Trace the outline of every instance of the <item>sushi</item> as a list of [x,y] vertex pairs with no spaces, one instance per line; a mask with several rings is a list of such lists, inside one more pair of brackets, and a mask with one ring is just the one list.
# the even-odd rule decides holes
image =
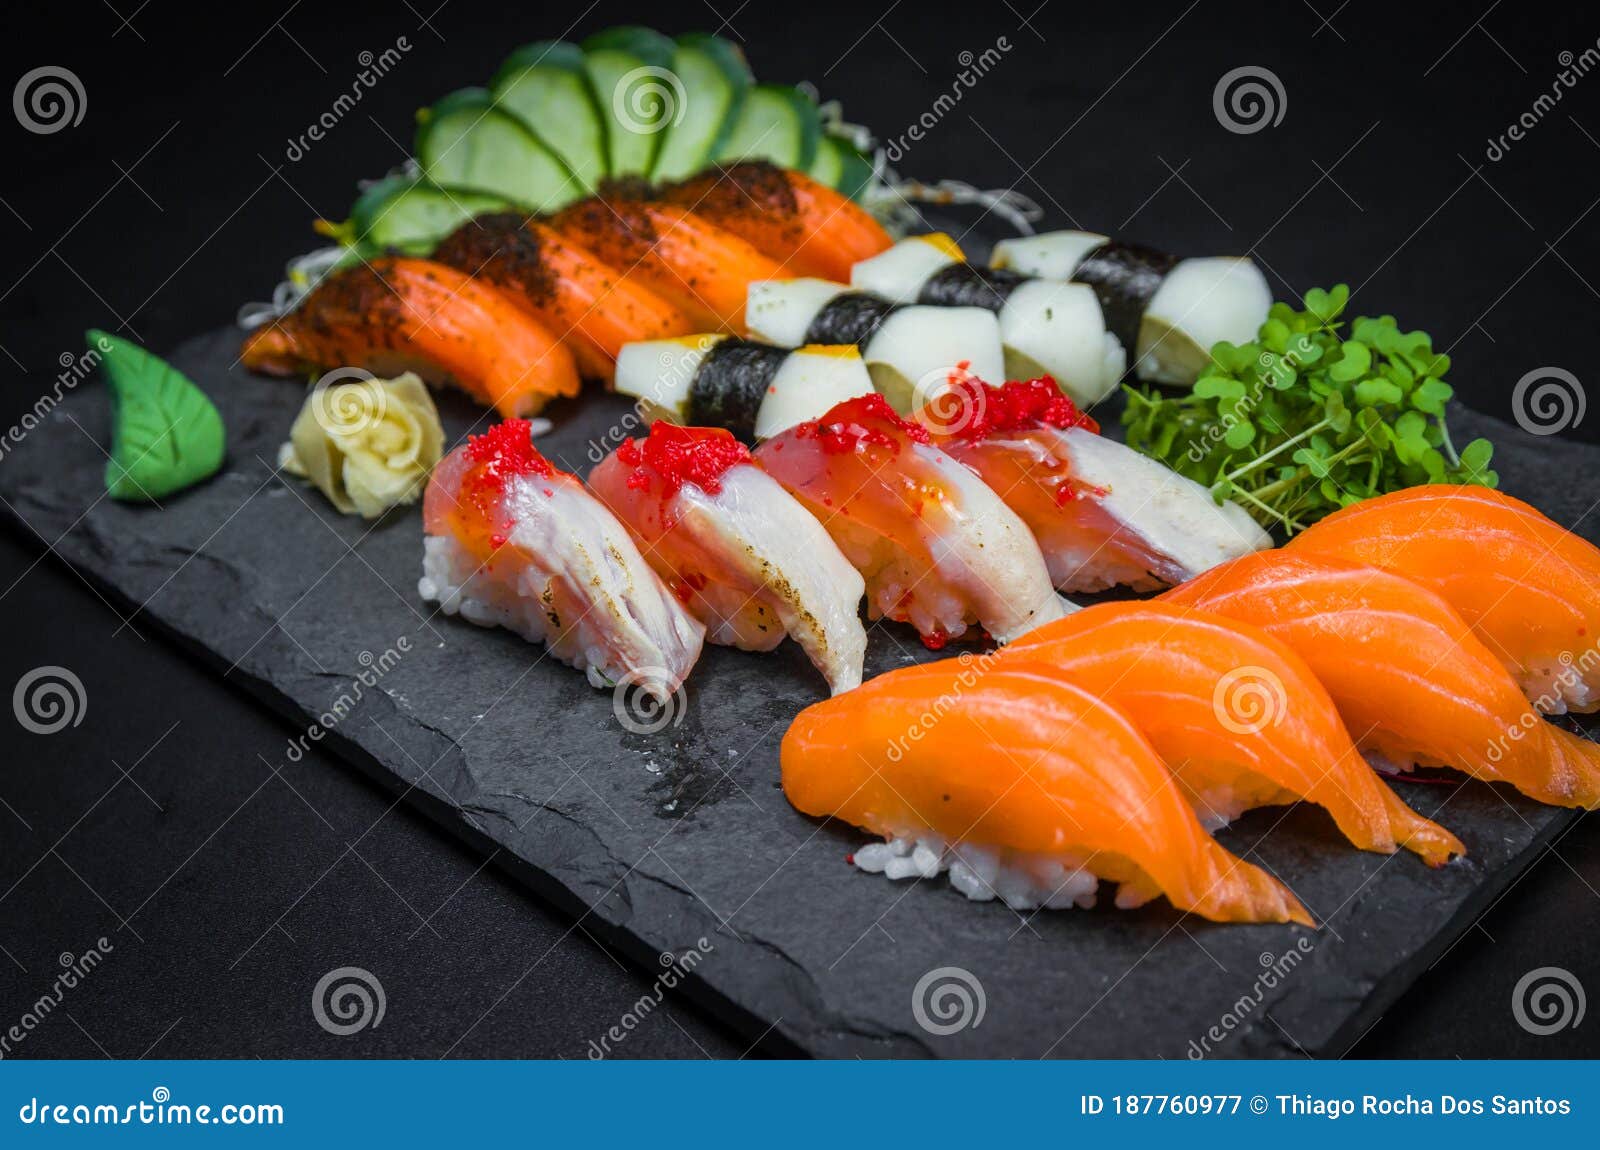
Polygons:
[[1295,537],[1288,548],[1294,553],[1333,555],[1387,569],[1431,588],[1454,607],[1517,680],[1526,696],[1546,713],[1591,712],[1600,707],[1600,550],[1519,500],[1482,486],[1424,485],[1374,498],[1338,511]]
[[1179,583],[1225,560],[1272,545],[1270,538],[1241,506],[1228,502],[1218,505],[1208,490],[1157,461],[1098,434],[1098,426],[1047,378],[996,385],[962,380],[914,416],[932,434],[934,443],[973,471],[1026,523],[1038,542],[1054,585],[1062,592],[1093,592],[1121,585],[1144,591]]
[[904,415],[946,391],[949,378],[970,375],[991,379],[1004,377],[1005,361],[998,323],[991,311],[973,307],[945,308],[899,304],[825,280],[802,279],[753,281],[749,288],[746,319],[750,335],[781,347],[850,344],[858,346],[871,374],[874,388]]
[[1240,345],[1254,338],[1272,303],[1271,289],[1255,263],[1246,257],[1178,258],[1152,249],[1085,232],[1065,231],[1005,240],[995,246],[992,267],[1043,279],[1069,280],[1091,286],[1099,298],[1109,329],[1134,358],[1134,371],[1138,378],[1157,383],[1184,384],[1193,382],[1209,361],[1210,348],[1221,339]]
[[623,442],[589,477],[590,488],[636,536],[649,563],[707,630],[709,641],[753,651],[770,651],[787,636],[794,638],[837,694],[860,684],[867,639],[858,611],[865,584],[815,518],[768,475],[751,464],[749,451],[725,430],[681,427],[658,421],[646,437]]
[[631,342],[677,336],[693,332],[694,324],[683,311],[604,263],[545,225],[516,213],[493,213],[470,220],[444,239],[431,258],[499,289],[568,344],[584,376],[611,382],[620,350]]
[[552,656],[583,671],[595,687],[626,684],[664,701],[676,691],[699,658],[705,627],[688,612],[646,562],[628,531],[574,476],[555,469],[535,448],[527,420],[506,420],[455,449],[435,467],[424,498],[424,559],[418,593],[447,613],[484,626],[504,626],[531,642],[543,642]]
[[1341,722],[1335,704],[1304,661],[1285,645],[1253,626],[1173,604],[1130,602],[1095,605],[1023,636],[1003,652],[1003,659],[1044,664],[1125,714],[1168,764],[1204,826],[1220,826],[1252,807],[1306,800],[1326,808],[1348,840],[1362,849],[1390,853],[1403,844],[1434,866],[1466,851],[1452,834],[1413,812],[1368,767]]
[[1125,346],[1109,330],[1094,290],[1082,284],[1031,277],[1012,271],[986,268],[968,262],[958,245],[946,234],[935,233],[905,239],[878,255],[854,265],[850,286],[896,303],[955,307],[976,306],[996,313],[1005,354],[1006,377],[1016,379],[1050,376],[1077,402],[1092,406],[1113,391],[1127,368]]
[[844,400],[874,392],[867,368],[855,345],[808,345],[791,350],[713,333],[630,344],[619,357],[615,389],[638,400],[647,417],[679,424],[723,428],[749,444],[819,415]]
[[869,213],[843,195],[796,171],[761,162],[744,162],[724,167],[714,166],[691,178],[659,188],[659,194],[668,202],[687,209],[743,239],[780,264],[788,275],[845,278],[852,265],[889,247],[893,239]]
[[1266,872],[1230,854],[1205,832],[1153,748],[1122,712],[1062,678],[1049,667],[1016,660],[985,668],[966,658],[913,666],[876,677],[857,690],[805,708],[788,728],[780,748],[782,785],[789,802],[806,815],[840,818],[888,840],[854,852],[855,865],[896,878],[932,878],[947,870],[952,887],[976,901],[998,897],[1014,908],[1092,906],[1099,879],[1119,883],[1115,904],[1132,908],[1164,894],[1173,906],[1219,922],[1312,922],[1297,898]]
[[1510,675],[1443,598],[1402,576],[1345,560],[1286,551],[1259,552],[1224,564],[1163,595],[1165,602],[1196,607],[1261,627],[1297,652],[1326,687],[1357,744],[1377,766],[1404,771],[1418,765],[1452,767],[1482,780],[1507,782],[1526,796],[1555,805],[1590,808],[1600,805],[1600,747],[1540,719]]
[[933,445],[925,428],[897,417],[881,396],[874,394],[840,403],[818,420],[801,423],[764,442],[753,454],[756,463],[799,499],[826,528],[844,554],[865,578],[870,617],[910,622],[933,650],[979,626],[1001,643],[1064,614],[1038,547],[1025,524],[973,473]]
[[380,259],[335,272],[311,291],[295,310],[246,336],[241,352],[242,363],[255,370],[284,375],[339,366],[360,366],[384,376],[411,370],[434,384],[448,380],[505,417],[535,415],[551,398],[577,395],[581,382],[571,353],[548,329],[496,289],[444,265],[420,259],[395,257]]

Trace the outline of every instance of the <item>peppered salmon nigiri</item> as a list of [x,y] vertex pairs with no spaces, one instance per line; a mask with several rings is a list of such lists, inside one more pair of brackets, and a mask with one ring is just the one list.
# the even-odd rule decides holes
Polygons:
[[611,382],[622,347],[631,342],[668,338],[692,332],[695,325],[683,311],[544,224],[515,213],[491,213],[463,223],[435,249],[432,259],[496,286],[568,344],[585,376]]
[[434,383],[447,379],[506,417],[533,415],[552,397],[577,395],[581,384],[572,355],[552,333],[496,289],[444,265],[418,258],[383,258],[335,272],[316,287],[293,311],[246,336],[240,359],[252,369],[287,375],[311,369],[358,365],[380,373],[411,369]]
[[808,815],[838,817],[890,840],[855,852],[856,865],[895,877],[933,877],[948,869],[952,885],[973,900],[1000,898],[1013,907],[1092,905],[1099,878],[1118,883],[1117,906],[1134,907],[1164,894],[1175,907],[1218,921],[1311,923],[1305,908],[1274,877],[1229,853],[1205,832],[1154,750],[1123,714],[1045,666],[1012,660],[986,669],[960,658],[902,668],[800,712],[783,739],[780,756],[783,789],[791,804]]
[[1371,771],[1351,741],[1333,701],[1303,659],[1259,628],[1205,612],[1161,602],[1122,602],[1095,605],[1028,633],[1003,650],[1002,658],[1045,664],[1126,714],[1167,763],[1204,824],[1221,824],[1252,807],[1307,800],[1325,808],[1352,844],[1388,854],[1403,844],[1434,866],[1465,850],[1449,832],[1413,812]]
[[1443,598],[1402,576],[1348,561],[1279,550],[1255,553],[1219,566],[1162,595],[1166,602],[1189,605],[1259,626],[1297,652],[1328,690],[1358,746],[1404,770],[1416,765],[1454,767],[1482,780],[1507,782],[1525,795],[1549,804],[1590,808],[1600,805],[1600,747],[1546,722],[1529,705],[1512,677]]
[[1367,500],[1336,512],[1296,537],[1289,546],[1293,552],[1329,554],[1385,568],[1430,587],[1455,608],[1543,711],[1594,711],[1600,707],[1600,548],[1555,523],[1524,502],[1478,485],[1423,485]]
[[803,174],[763,162],[744,162],[724,167],[712,167],[682,182],[668,185],[660,191],[667,201],[685,208],[748,241],[765,254],[783,264],[783,275],[848,281],[852,265],[888,249],[894,242],[879,222],[855,202]]

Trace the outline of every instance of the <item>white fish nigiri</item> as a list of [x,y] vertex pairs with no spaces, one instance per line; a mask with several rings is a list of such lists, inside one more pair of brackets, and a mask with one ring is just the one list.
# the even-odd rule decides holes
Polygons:
[[860,685],[867,638],[858,611],[865,584],[817,520],[772,478],[751,464],[750,454],[728,431],[656,422],[646,438],[626,441],[589,476],[590,487],[639,539],[648,561],[688,609],[706,625],[711,642],[756,651],[772,650],[788,635],[796,640],[836,694]]
[[879,394],[842,402],[817,420],[798,425],[758,447],[754,460],[818,518],[844,554],[865,577],[870,616],[912,623],[929,647],[938,648],[978,625],[1002,643],[1065,614],[1066,607],[1053,589],[1040,549],[1023,521],[971,471],[932,444],[925,429],[898,417]]
[[623,682],[664,700],[676,691],[699,658],[705,628],[686,611],[644,559],[626,528],[572,475],[556,470],[534,447],[528,420],[506,420],[451,452],[434,470],[424,499],[425,542],[420,594],[443,610],[484,626],[502,625],[532,642],[543,642],[554,657],[585,672],[597,688]]

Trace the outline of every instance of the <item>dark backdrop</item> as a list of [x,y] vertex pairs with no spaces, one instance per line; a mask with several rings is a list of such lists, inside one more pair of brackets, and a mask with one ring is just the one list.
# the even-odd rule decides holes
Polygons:
[[[266,295],[288,256],[314,245],[309,220],[344,216],[359,178],[379,175],[405,155],[414,108],[455,87],[481,82],[516,44],[637,20],[670,30],[715,29],[742,42],[762,78],[813,81],[884,136],[896,136],[952,84],[964,57],[1006,41],[1001,60],[902,160],[905,173],[1021,190],[1045,206],[1050,227],[1075,223],[1191,253],[1252,251],[1283,296],[1344,279],[1359,306],[1429,330],[1456,359],[1451,378],[1467,402],[1507,419],[1515,381],[1540,368],[1588,375],[1595,333],[1600,77],[1584,76],[1600,18],[1567,5],[1425,6],[1315,0],[1264,5],[1047,3],[784,5],[756,2],[557,5],[234,3],[206,7],[134,0],[61,0],[7,26],[4,84],[43,64],[70,67],[87,95],[81,123],[43,136],[0,114],[8,178],[0,184],[0,373],[6,426],[45,391],[89,324],[130,333],[156,350],[231,320],[240,302]],[[43,662],[74,668],[89,699],[82,725],[46,739],[7,723],[0,775],[0,1031],[51,985],[61,955],[82,955],[104,935],[113,953],[11,1056],[581,1055],[650,984],[608,951],[338,763],[316,752],[274,775],[288,729],[140,626],[122,630],[94,591],[45,555],[45,541],[0,532],[0,687]],[[1560,841],[1355,1048],[1356,1055],[1572,1055],[1593,1048],[1594,1025],[1539,1039],[1518,1028],[1509,1009],[1512,986],[1532,967],[1563,966],[1599,990],[1597,826],[1591,817]],[[383,1024],[350,1040],[328,1036],[310,1016],[310,991],[323,972],[350,963],[373,970],[387,991]],[[621,1055],[739,1055],[749,1046],[694,1003],[675,1000],[620,1046]],[[1270,69],[1283,85],[1282,121],[1250,134],[1225,131],[1212,105],[1218,79],[1246,64]],[[412,48],[326,139],[290,163],[286,147],[355,80],[361,52],[380,53],[404,35]],[[1571,62],[1559,104],[1535,107]],[[1496,149],[1489,144],[1525,115],[1532,126]],[[1566,431],[1592,440],[1600,415]]]

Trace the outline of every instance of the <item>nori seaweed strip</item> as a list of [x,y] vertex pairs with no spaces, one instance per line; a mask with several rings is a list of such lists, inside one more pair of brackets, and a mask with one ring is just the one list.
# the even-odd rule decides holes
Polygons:
[[745,442],[753,441],[756,417],[779,366],[790,353],[787,349],[735,338],[727,338],[716,342],[703,359],[690,386],[687,407],[687,420],[692,425],[726,429]]
[[1012,292],[1031,277],[1009,269],[994,269],[963,262],[955,262],[935,273],[924,285],[918,297],[918,303],[941,306],[966,306],[979,307],[998,313],[1004,306]]
[[868,292],[846,292],[834,297],[816,313],[806,331],[805,340],[806,344],[841,345],[853,344],[863,348],[888,317],[899,305]]
[[1131,363],[1136,354],[1140,326],[1145,309],[1166,276],[1179,261],[1176,257],[1144,246],[1109,240],[1086,255],[1073,271],[1072,280],[1091,286],[1099,300],[1108,328],[1122,343]]

